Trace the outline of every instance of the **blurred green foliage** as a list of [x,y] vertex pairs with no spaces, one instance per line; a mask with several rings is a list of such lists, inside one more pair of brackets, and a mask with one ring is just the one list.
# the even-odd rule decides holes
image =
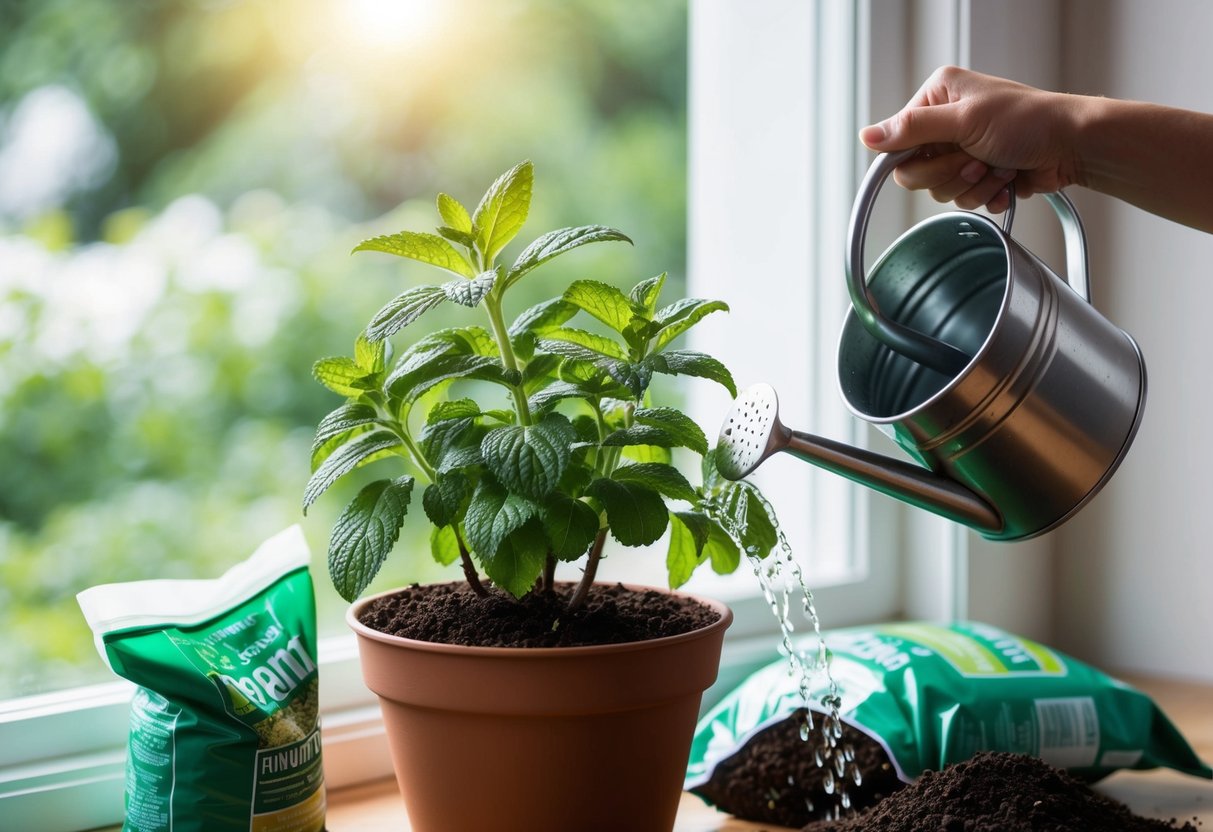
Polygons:
[[[340,498],[302,517],[299,509],[314,425],[333,405],[330,395],[310,378],[310,365],[321,356],[351,353],[350,336],[400,287],[424,281],[422,269],[391,258],[347,255],[365,237],[438,223],[430,198],[440,188],[473,202],[498,172],[524,157],[536,162],[536,200],[518,247],[542,228],[600,222],[625,230],[637,246],[581,251],[547,270],[548,282],[591,277],[625,286],[668,269],[671,293],[680,292],[685,258],[686,0],[634,3],[563,0],[217,0],[11,0],[0,4],[0,375],[0,654],[0,698],[107,678],[73,595],[93,584],[142,578],[215,576],[283,526],[300,521],[320,562]],[[341,602],[317,568],[323,630],[340,631]],[[402,558],[390,562],[374,589],[441,574],[404,573]],[[551,283],[536,281],[512,298],[518,310],[552,293]],[[411,517],[400,546],[424,545],[428,526]]]

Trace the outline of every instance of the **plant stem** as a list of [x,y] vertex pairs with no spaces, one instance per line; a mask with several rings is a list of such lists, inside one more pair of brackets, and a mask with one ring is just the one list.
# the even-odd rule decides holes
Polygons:
[[585,569],[574,594],[567,605],[567,610],[571,612],[581,606],[585,601],[595,580],[596,573],[606,539],[607,529],[600,529],[594,541],[590,551]]
[[546,559],[542,580],[543,581],[542,588],[548,592],[554,592],[555,588],[555,572],[557,561],[553,555],[549,554]]
[[461,563],[466,581],[477,596],[484,597],[488,597],[489,594],[481,582],[472,560],[469,552],[461,536],[457,531],[456,536],[459,546]]
[[[484,302],[489,317],[491,326],[501,357],[503,365],[507,371],[517,374],[519,370],[517,360],[512,347],[502,313],[500,297],[494,297],[491,292]],[[509,385],[514,400],[515,410],[521,425],[528,426],[533,424],[525,392],[521,383]]]

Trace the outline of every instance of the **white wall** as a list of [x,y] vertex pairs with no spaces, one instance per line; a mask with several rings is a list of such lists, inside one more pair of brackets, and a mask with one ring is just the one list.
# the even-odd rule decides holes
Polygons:
[[[1213,409],[1213,321],[1213,237],[1160,219],[1095,193],[1079,192],[1076,198],[1091,244],[1093,294],[1097,306],[1138,340],[1148,365],[1149,387],[1145,417],[1135,444],[1116,477],[1086,510],[1054,536],[1056,581],[1054,642],[1061,648],[1106,667],[1213,681],[1213,548],[1211,544],[1213,440],[1208,418]],[[1213,113],[1213,3],[1201,0],[1068,0],[1062,5],[1063,81],[1068,91],[1145,100]]]

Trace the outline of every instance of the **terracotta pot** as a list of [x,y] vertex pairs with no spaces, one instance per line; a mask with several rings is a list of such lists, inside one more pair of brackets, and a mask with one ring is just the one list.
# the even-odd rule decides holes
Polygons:
[[640,642],[571,648],[502,648],[447,645],[391,636],[362,625],[357,616],[373,598],[365,598],[351,606],[346,619],[357,635],[364,677],[369,688],[379,696],[398,781],[414,832],[669,832],[673,828],[701,696],[716,678],[724,632],[732,621],[732,613],[722,602],[696,598],[721,614],[711,626],[682,635]]

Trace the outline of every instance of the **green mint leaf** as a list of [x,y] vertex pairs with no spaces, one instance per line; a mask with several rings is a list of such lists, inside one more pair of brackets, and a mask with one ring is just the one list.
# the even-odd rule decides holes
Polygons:
[[346,507],[336,521],[330,540],[328,555],[329,572],[337,592],[347,601],[352,602],[361,594],[376,576],[395,544],[408,507],[414,482],[412,477],[404,476],[393,480],[379,480],[364,487]]
[[311,476],[304,490],[303,509],[305,514],[308,507],[338,479],[345,474],[362,465],[383,457],[402,445],[401,439],[391,432],[384,430],[375,430],[357,436],[335,450]]
[[558,327],[545,330],[539,342],[539,346],[547,351],[576,358],[587,357],[583,352],[561,353],[564,344],[571,344],[586,348],[595,354],[594,358],[603,357],[626,361],[628,357],[626,350],[613,339],[575,328]]
[[439,226],[436,230],[440,236],[449,241],[466,247],[471,250],[475,244],[475,238],[471,233],[462,231],[449,226]]
[[345,397],[357,397],[375,387],[373,376],[348,357],[331,357],[319,359],[313,366],[312,372],[315,379],[332,392]]
[[542,412],[559,400],[570,398],[584,398],[586,394],[581,386],[568,382],[556,381],[532,394],[528,399],[528,407],[534,413]]
[[599,516],[588,504],[555,490],[545,497],[540,507],[540,518],[552,552],[557,558],[567,561],[576,560],[586,553],[599,530]]
[[528,520],[538,514],[538,507],[524,496],[510,492],[490,476],[485,476],[480,481],[468,505],[464,518],[467,541],[484,563],[486,556],[491,558],[507,535],[519,528]]
[[668,511],[660,493],[638,483],[601,478],[593,481],[586,489],[586,494],[599,500],[605,508],[612,536],[621,543],[628,546],[648,545],[660,538],[668,524]]
[[533,588],[544,566],[547,555],[547,541],[542,524],[535,520],[530,520],[504,538],[491,557],[481,556],[481,562],[487,575],[498,586],[503,588],[516,598],[520,598]]
[[684,476],[673,466],[656,463],[641,463],[619,467],[610,475],[615,481],[636,483],[647,487],[669,498],[691,502],[697,498],[696,492]]
[[423,493],[423,508],[428,518],[434,526],[441,527],[451,525],[456,522],[465,509],[472,493],[472,482],[461,472],[456,471],[438,476],[436,480],[428,486]]
[[606,366],[606,370],[612,379],[629,390],[634,398],[638,401],[642,400],[652,378],[652,370],[646,363],[612,362]]
[[459,560],[461,553],[457,532],[453,526],[447,526],[441,527],[431,526],[430,539],[430,546],[431,554],[435,561],[441,565],[448,566]]
[[474,277],[476,273],[466,257],[440,236],[422,232],[403,231],[395,234],[376,237],[360,242],[352,252],[374,251],[387,253],[436,266],[460,276],[468,278]]
[[703,550],[713,569],[718,574],[725,575],[733,573],[740,564],[740,551],[735,541],[715,520],[709,520],[709,536]]
[[471,234],[473,227],[471,218],[466,209],[457,199],[445,193],[439,193],[437,197],[437,206],[439,214],[445,224],[452,229],[467,234]]
[[442,329],[430,334],[413,345],[402,354],[383,383],[383,387],[390,388],[399,379],[415,372],[425,365],[443,356],[462,355],[497,356],[498,352],[493,336],[481,326]]
[[482,273],[470,281],[462,280],[453,280],[441,285],[441,289],[449,300],[471,308],[476,307],[492,288],[497,279],[497,273],[494,269]]
[[671,375],[689,375],[715,381],[725,387],[735,399],[737,395],[736,386],[730,373],[721,362],[705,354],[688,350],[672,350],[647,356],[642,363],[654,372]]
[[393,335],[431,309],[445,301],[447,297],[442,288],[433,286],[420,286],[409,290],[399,295],[379,310],[367,327],[366,334],[371,341],[380,341]]
[[491,185],[478,206],[472,218],[473,232],[485,263],[491,265],[496,256],[520,230],[528,215],[533,185],[533,164],[525,160],[503,174]]
[[560,326],[572,318],[578,312],[578,307],[560,298],[554,298],[532,306],[519,315],[510,326],[508,331],[511,338],[516,338],[526,332],[534,332],[541,335],[547,329]]
[[331,440],[346,434],[355,429],[377,423],[378,415],[375,408],[365,404],[355,403],[348,403],[327,414],[318,425],[311,450],[313,454]]
[[421,451],[432,466],[440,466],[447,455],[456,448],[479,444],[483,431],[479,430],[473,417],[465,417],[457,419],[447,419],[427,424],[423,429],[420,436]]
[[729,311],[728,305],[719,301],[690,298],[681,300],[662,309],[653,320],[656,330],[656,348],[661,349],[675,338],[688,330],[710,313],[718,311]]
[[589,280],[579,280],[572,283],[564,292],[563,299],[591,315],[617,332],[623,333],[635,316],[630,300],[616,287],[599,281]]
[[708,559],[703,550],[708,538],[708,519],[704,515],[677,512],[670,515],[670,535],[666,561],[670,588],[675,589],[685,584],[692,576],[695,569]]
[[364,333],[360,333],[355,342],[354,363],[368,375],[383,372],[386,365],[386,343],[383,341],[371,342]]
[[451,449],[442,458],[435,469],[440,473],[445,473],[449,471],[483,465],[483,458],[478,442],[476,445]]
[[316,445],[312,451],[310,469],[313,473],[338,449],[357,436],[369,432],[376,428],[374,423],[361,426],[356,426],[345,432],[336,435]]
[[510,287],[524,275],[546,262],[573,249],[590,243],[606,241],[622,241],[631,244],[630,238],[615,229],[599,225],[591,225],[559,229],[542,235],[525,248],[506,275],[506,288]]
[[642,313],[642,317],[649,320],[653,318],[658,297],[663,287],[667,277],[666,272],[640,282],[629,291],[628,296],[633,303],[636,311]]
[[481,415],[481,411],[478,403],[471,398],[464,398],[452,401],[443,401],[435,403],[430,409],[426,417],[427,425],[450,419],[462,419]]
[[706,437],[701,428],[690,418],[675,408],[638,408],[633,415],[637,424],[659,428],[677,440],[679,446],[688,448],[701,455],[707,453],[708,447]]
[[635,424],[630,427],[616,430],[606,436],[601,445],[607,447],[623,447],[647,445],[663,447],[678,447],[682,444],[678,437],[662,428],[643,424]]
[[509,387],[509,381],[499,360],[493,357],[470,355],[444,355],[429,362],[407,375],[389,378],[385,383],[391,394],[407,403],[411,403],[428,391],[444,383],[460,379],[489,381]]
[[571,424],[562,414],[548,414],[540,423],[528,426],[507,426],[490,430],[481,441],[481,449],[486,467],[509,489],[536,499],[542,498],[556,487],[570,459],[570,444],[577,439]]

